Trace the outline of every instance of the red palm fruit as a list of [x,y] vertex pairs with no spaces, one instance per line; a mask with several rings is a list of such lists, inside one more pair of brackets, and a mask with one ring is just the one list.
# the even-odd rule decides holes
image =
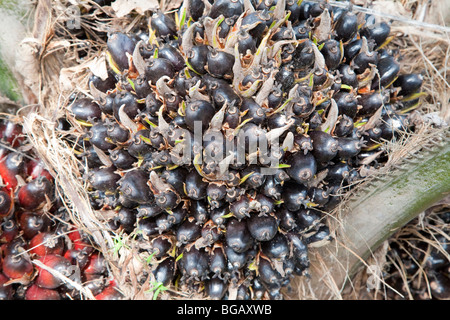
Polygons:
[[73,249],[69,249],[64,253],[64,257],[68,260],[69,260],[71,264],[78,266],[81,269],[85,268],[85,267],[89,261],[89,252],[88,254],[85,250]]
[[50,221],[48,217],[42,214],[33,212],[23,212],[20,216],[19,220],[19,224],[22,231],[23,231],[23,235],[26,239],[30,239],[40,232],[43,232],[49,229]]
[[55,254],[62,255],[64,251],[64,242],[63,238],[53,233],[49,232],[40,232],[31,239],[29,243],[30,252],[40,257],[51,254]]
[[88,254],[92,252],[94,250],[88,240],[81,236],[80,232],[77,230],[73,230],[68,233],[68,236],[72,243],[73,247],[72,249],[77,250],[81,250],[87,252]]
[[18,194],[18,199],[19,205],[23,208],[27,210],[33,210],[37,209],[45,203],[47,197],[51,198],[52,184],[45,176],[41,176],[31,181],[25,185],[20,188]]
[[1,273],[0,274],[0,300],[11,300],[13,295],[13,287],[10,285],[5,285],[6,282],[10,280],[7,277]]
[[2,247],[2,251],[4,256],[9,255],[17,255],[25,251],[26,244],[26,240],[23,237],[19,236],[8,243],[3,246],[5,247]]
[[16,176],[17,175],[23,175],[24,171],[24,163],[23,156],[19,153],[13,152],[10,153],[4,158],[0,161],[0,175],[2,179],[4,184],[8,190],[15,190],[17,186],[18,182]]
[[108,286],[118,287],[116,286],[118,285],[116,279],[112,278],[108,281],[107,287]]
[[2,259],[4,258],[1,256],[6,254],[4,253],[7,246],[8,245],[4,243],[0,245],[0,273],[2,269]]
[[97,252],[95,252],[90,256],[89,261],[85,268],[84,267],[83,272],[86,274],[102,274],[106,272],[106,262],[103,256]]
[[95,295],[96,300],[121,300],[123,297],[121,293],[119,292],[115,286],[108,286],[99,294]]
[[50,289],[42,288],[38,286],[35,284],[33,284],[26,290],[25,295],[25,300],[61,300],[61,297],[58,291]]
[[12,219],[8,219],[3,222],[1,226],[0,235],[0,242],[4,242],[8,243],[12,241],[18,234],[19,230],[19,226],[14,218]]
[[107,284],[107,282],[104,276],[103,275],[91,274],[85,274],[84,276],[83,287],[84,287],[90,290],[94,296],[100,294],[105,288]]
[[24,136],[22,134],[22,126],[18,124],[11,122],[7,122],[0,130],[0,137],[5,141],[9,143],[13,148],[17,148],[21,143],[24,140]]
[[14,205],[14,202],[12,198],[8,192],[4,191],[0,191],[0,218],[3,218],[8,216],[12,213]]
[[45,176],[49,181],[53,181],[53,177],[45,167],[45,165],[43,161],[39,159],[35,159],[28,161],[26,165],[26,169],[27,175],[33,179],[35,179],[41,176]]
[[[39,259],[44,265],[58,272],[67,277],[70,277],[73,273],[72,266],[69,261],[65,258],[59,255],[54,254],[50,254]],[[35,279],[35,283],[42,288],[51,289],[55,289],[59,287],[63,284],[62,280],[43,268],[38,267],[38,274]]]
[[33,266],[30,260],[26,254],[11,254],[5,256],[3,262],[2,266],[4,275],[5,275],[11,279],[23,279],[25,280],[30,278],[34,270]]

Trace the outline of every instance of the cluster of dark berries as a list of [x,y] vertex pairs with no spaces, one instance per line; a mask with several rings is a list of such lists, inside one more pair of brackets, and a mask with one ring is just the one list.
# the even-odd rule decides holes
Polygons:
[[[450,240],[448,239],[450,218],[450,213],[447,208],[442,211],[437,213],[429,214],[425,221],[425,227],[419,230],[412,224],[417,223],[417,219],[408,225],[395,240],[390,242],[390,249],[388,252],[388,266],[384,272],[383,277],[390,288],[386,290],[387,294],[387,299],[392,299],[396,300],[401,299],[428,300],[432,299],[445,300],[450,299]],[[416,233],[407,231],[412,227]],[[443,233],[435,233],[435,230],[441,230]]]
[[90,77],[91,99],[80,94],[70,105],[72,124],[83,135],[77,147],[89,181],[92,204],[96,210],[115,210],[116,214],[109,226],[118,232],[137,232],[138,238],[151,244],[148,251],[157,261],[153,273],[157,282],[167,286],[176,283],[178,289],[190,292],[206,292],[206,297],[217,299],[282,299],[280,291],[294,276],[308,274],[308,247],[325,244],[332,237],[324,217],[338,204],[343,194],[360,179],[360,168],[377,167],[387,160],[381,144],[409,129],[407,113],[418,105],[423,77],[417,74],[402,74],[394,52],[386,49],[390,34],[389,24],[382,22],[371,23],[371,17],[358,16],[350,9],[333,8],[328,4],[293,0],[263,1],[219,0],[212,2],[200,0],[186,0],[176,15],[154,12],[145,26],[138,26],[128,34],[116,31],[109,34],[107,44],[109,74],[108,78]]
[[[0,175],[1,179],[0,198],[0,300],[44,300],[77,299],[84,297],[73,284],[83,286],[91,291],[92,295],[100,299],[120,298],[121,294],[115,290],[107,271],[107,266],[102,255],[93,247],[87,237],[82,235],[71,223],[65,208],[55,195],[53,178],[44,165],[29,148],[29,143],[22,132],[22,126],[9,120],[1,120],[0,125]],[[51,273],[55,271],[74,282],[64,282],[63,278]]]

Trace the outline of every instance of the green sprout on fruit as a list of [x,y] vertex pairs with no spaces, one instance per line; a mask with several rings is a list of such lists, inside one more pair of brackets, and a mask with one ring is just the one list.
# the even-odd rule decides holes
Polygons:
[[168,290],[168,288],[164,286],[162,282],[154,281],[153,281],[149,284],[153,287],[145,292],[148,293],[152,293],[153,295],[153,300],[157,300],[158,297],[161,292]]
[[123,237],[120,235],[117,235],[113,236],[113,241],[114,245],[113,246],[113,250],[114,254],[117,254],[121,248],[124,248],[129,249],[129,248],[125,243],[123,240]]
[[146,258],[146,263],[148,264],[152,264],[152,261],[154,256],[156,252],[157,251],[155,251]]

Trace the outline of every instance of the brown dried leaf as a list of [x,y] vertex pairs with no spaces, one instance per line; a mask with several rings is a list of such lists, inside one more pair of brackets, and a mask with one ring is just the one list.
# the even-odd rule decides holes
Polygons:
[[154,11],[159,8],[159,2],[156,0],[117,0],[110,5],[116,13],[117,17],[123,17],[130,13],[130,12],[134,10],[140,14],[142,14],[146,11]]
[[108,77],[108,72],[107,67],[105,54],[103,54],[99,57],[95,57],[88,66],[91,72],[96,76],[102,79],[102,80],[106,80]]

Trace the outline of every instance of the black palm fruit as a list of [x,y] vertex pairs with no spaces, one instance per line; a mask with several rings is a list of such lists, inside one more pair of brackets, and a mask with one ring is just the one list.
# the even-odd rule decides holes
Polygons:
[[226,19],[227,18],[235,16],[238,16],[242,14],[244,9],[244,6],[242,2],[238,0],[218,0],[213,3],[209,16],[214,19],[218,17],[219,15],[223,15]]
[[190,51],[186,53],[187,61],[189,64],[190,68],[192,68],[194,72],[198,73],[199,74],[204,74],[208,71],[205,70],[205,66],[207,65],[208,47],[205,45],[202,45],[198,46],[194,46]]
[[282,234],[281,233],[277,233],[277,234],[272,240],[272,241],[263,242],[262,245],[262,252],[264,252],[264,254],[270,258],[280,260],[282,261],[286,259],[289,255],[290,250],[288,241],[286,237]]
[[105,97],[104,98],[102,97],[99,99],[98,104],[102,112],[109,115],[113,115],[113,111],[114,101],[115,96],[112,92]]
[[75,119],[85,121],[91,121],[100,120],[102,112],[98,104],[87,98],[79,98],[73,103],[71,107],[71,111],[74,115]]
[[155,270],[154,269],[153,274],[157,283],[160,283],[165,286],[168,286],[175,276],[175,262],[173,258],[172,257],[168,257],[163,260],[163,261],[159,263]]
[[202,249],[197,249],[194,246],[187,248],[183,251],[183,255],[180,261],[180,266],[184,273],[186,277],[194,279],[199,279],[205,277],[209,268],[208,267],[208,260],[207,253]]
[[129,130],[122,126],[118,123],[117,122],[114,122],[107,124],[107,135],[113,144],[123,143],[127,142],[130,138],[130,134]]
[[307,190],[305,186],[295,183],[291,182],[287,182],[286,185],[285,191],[282,196],[284,202],[284,206],[291,211],[296,211],[301,209],[301,208],[306,206],[307,198]]
[[296,213],[289,210],[284,206],[283,206],[276,211],[276,215],[278,219],[280,224],[279,223],[280,228],[284,231],[288,231],[292,230],[297,227]]
[[174,67],[170,61],[166,59],[162,58],[150,58],[145,66],[145,75],[147,79],[152,83],[150,84],[156,85],[157,81],[161,78],[165,76],[170,77],[168,78],[173,78],[176,72]]
[[91,143],[98,148],[105,151],[115,148],[115,144],[108,141],[108,130],[107,126],[103,123],[98,123],[91,127],[91,128],[88,133],[88,137],[90,142]]
[[319,131],[315,130],[310,133],[312,141],[313,148],[312,152],[317,162],[321,163],[325,163],[333,159],[336,155],[339,149],[339,145],[336,139],[332,135],[328,133],[323,131]]
[[276,75],[276,80],[278,84],[281,84],[281,87],[283,91],[288,91],[293,87],[295,80],[293,69],[291,65],[287,65],[280,69]]
[[138,203],[148,203],[154,199],[153,195],[147,183],[148,179],[148,175],[144,171],[140,170],[134,170],[126,173],[122,179],[118,183],[120,187],[120,191],[123,197],[131,201]]
[[170,189],[166,189],[154,195],[156,204],[166,211],[169,211],[175,208],[181,202],[180,197],[175,191]]
[[259,260],[258,269],[259,274],[262,282],[272,287],[280,287],[282,278],[281,274],[273,267],[271,261],[266,257],[262,255],[261,255]]
[[213,49],[208,52],[207,57],[207,69],[208,73],[215,77],[220,78],[232,78],[232,68],[234,64],[234,55],[230,54],[223,51]]
[[214,245],[211,249],[209,253],[209,266],[210,270],[213,274],[213,277],[222,277],[223,275],[227,270],[227,257],[226,259],[224,248],[220,245]]
[[379,57],[378,52],[374,51],[369,48],[364,49],[364,47],[362,47],[361,51],[357,54],[355,56],[352,60],[350,64],[357,74],[362,74],[368,68],[372,65],[376,65],[378,63]]
[[[298,228],[302,233],[309,232],[312,228],[316,228],[322,220],[322,214],[318,211],[314,209],[302,209],[296,213],[296,220],[298,224]],[[325,202],[326,204],[329,200],[329,195],[330,193],[327,189],[326,194],[327,199]]]
[[144,129],[137,131],[132,138],[131,141],[130,145],[128,147],[128,153],[132,156],[136,158],[143,158],[147,155],[152,151],[152,148],[148,143],[150,132],[150,130]]
[[132,55],[134,51],[136,44],[134,40],[127,35],[123,33],[119,32],[114,32],[108,36],[107,45],[108,51],[110,54],[112,59],[122,71],[129,68],[129,60],[127,54]]
[[132,168],[134,163],[138,160],[137,159],[129,154],[127,150],[121,149],[115,149],[110,152],[110,158],[115,167],[119,169],[127,170]]
[[267,10],[258,10],[250,13],[243,18],[242,23],[243,27],[249,26],[255,24],[256,26],[249,30],[249,33],[255,38],[258,46],[261,37],[269,26],[272,20],[270,15]]
[[357,76],[353,69],[347,64],[341,64],[338,69],[339,73],[341,77],[341,83],[345,85],[347,85],[354,88],[357,88],[359,83]]
[[362,146],[361,140],[350,137],[337,137],[339,148],[337,155],[340,159],[349,159],[354,157],[358,155],[361,150]]
[[413,73],[415,74],[404,74],[399,76],[394,83],[395,88],[396,87],[400,87],[399,95],[403,96],[407,96],[412,93],[415,93],[419,91],[422,85],[423,81],[423,76],[420,74]]
[[184,186],[186,194],[188,197],[194,200],[200,200],[205,198],[207,194],[206,191],[208,184],[202,180],[202,177],[194,170],[193,170],[186,175],[185,182],[185,186]]
[[395,81],[400,70],[400,65],[393,57],[389,56],[378,61],[377,67],[379,74],[374,79],[372,83],[372,89],[379,89],[379,87],[385,87],[393,83],[394,79]]
[[203,1],[201,0],[189,0],[188,3],[188,12],[194,21],[198,21],[201,16],[202,18],[203,13],[205,9],[205,5]]
[[247,228],[247,224],[244,220],[239,221],[238,219],[233,218],[228,220],[226,230],[227,228],[227,232],[225,236],[227,245],[235,251],[239,253],[246,252],[253,245],[254,241]]
[[207,101],[202,100],[198,100],[187,104],[186,109],[186,115],[185,117],[188,128],[193,131],[195,129],[196,121],[202,131],[209,127],[209,123],[214,115],[215,111],[213,105]]
[[208,206],[206,201],[199,200],[199,201],[194,200],[189,202],[189,206],[188,210],[189,212],[195,219],[198,224],[202,224],[208,221],[210,213],[209,214]]
[[356,39],[352,41],[351,41],[344,46],[344,56],[346,60],[346,63],[349,64],[353,59],[360,51],[362,47],[362,40],[360,39]]
[[356,15],[351,12],[347,11],[340,15],[336,22],[334,29],[335,33],[336,31],[337,39],[346,42],[352,39],[356,34],[358,30],[358,20]]
[[153,219],[142,218],[137,221],[137,228],[144,236],[145,237],[150,237],[158,234],[158,227],[154,219]]
[[251,54],[251,55],[255,53],[257,48],[256,45],[256,39],[252,37],[252,35],[245,29],[244,29],[239,32],[238,37],[238,49],[239,53],[245,56],[249,53]]
[[214,300],[221,300],[225,295],[227,291],[226,281],[219,278],[215,278],[208,280],[206,283],[206,287],[205,289],[209,297]]
[[201,236],[203,240],[204,241],[210,245],[216,244],[223,236],[221,228],[213,223],[212,220],[208,220],[207,222],[203,224],[203,227],[201,231]]
[[303,271],[308,268],[310,263],[307,250],[307,245],[306,243],[299,235],[292,232],[288,232],[287,235],[288,240],[293,249],[292,253],[296,267]]
[[179,51],[175,48],[173,46],[167,45],[159,49],[158,54],[158,58],[162,58],[168,60],[171,64],[176,72],[180,71],[181,70],[185,67],[185,61],[183,57]]
[[113,109],[113,113],[116,120],[120,122],[121,121],[119,112],[123,107],[123,111],[127,114],[129,118],[133,119],[137,116],[139,112],[143,107],[138,103],[135,95],[128,91],[122,91],[117,93],[114,99]]
[[147,95],[151,94],[151,88],[147,79],[145,76],[146,75],[139,75],[134,82],[135,89],[136,95],[138,98],[142,99],[147,97]]
[[383,104],[383,98],[380,93],[376,92],[374,92],[374,93],[362,95],[358,100],[359,105],[363,106],[359,112],[357,112],[361,115],[371,115],[375,113]]
[[264,215],[262,216],[253,214],[247,221],[247,226],[250,233],[253,238],[258,241],[268,241],[272,239],[277,233],[278,223],[277,219],[269,215]]
[[339,66],[341,59],[341,52],[339,44],[339,42],[335,40],[329,40],[325,41],[321,51],[325,59],[326,67],[327,65],[328,70],[332,70],[337,68]]
[[317,169],[317,163],[315,157],[309,153],[305,154],[302,152],[298,152],[293,154],[287,159],[287,164],[291,166],[285,170],[291,178],[295,181],[302,184],[306,184],[313,178],[316,173]]
[[117,183],[121,177],[119,174],[115,173],[116,169],[113,165],[110,167],[102,168],[94,170],[89,173],[89,177],[88,179],[93,188],[97,190],[104,191],[115,191],[117,187]]
[[175,36],[177,32],[177,28],[174,19],[170,16],[165,14],[160,11],[158,11],[153,13],[150,20],[150,24],[151,28],[155,31],[157,36],[162,37],[171,37]]
[[156,203],[150,202],[152,203],[144,204],[140,204],[140,205],[136,207],[137,211],[137,216],[147,218],[152,218],[157,216],[163,212],[163,209],[159,207]]
[[391,29],[388,23],[384,22],[380,22],[363,27],[360,31],[361,36],[363,36],[369,39],[373,39],[376,43],[377,47],[382,45],[385,41],[389,35]]
[[109,91],[114,89],[116,85],[116,80],[114,74],[110,71],[109,71],[107,76],[104,80],[100,77],[93,74],[89,79],[89,84],[93,84],[95,88],[105,93]]
[[201,229],[199,225],[195,223],[195,219],[186,219],[177,229],[176,238],[179,245],[184,244],[186,244],[195,241],[201,234]]

